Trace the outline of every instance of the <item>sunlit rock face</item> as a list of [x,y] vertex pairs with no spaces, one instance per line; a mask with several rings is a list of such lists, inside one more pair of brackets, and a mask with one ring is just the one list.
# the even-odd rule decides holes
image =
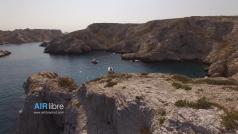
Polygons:
[[148,62],[152,62],[170,60],[182,61],[187,60],[211,64],[208,74],[211,76],[231,76],[237,73],[237,53],[238,47],[237,43],[238,37],[238,17],[227,17],[222,16],[218,17],[192,17],[173,19],[151,21],[143,24],[108,24],[104,23],[100,24],[92,24],[86,29],[73,32],[53,40],[46,47],[45,52],[53,54],[79,54],[96,50],[104,50],[122,53],[122,58],[127,59],[139,59]]
[[61,31],[60,30],[56,30],[40,29],[16,29],[18,30],[10,31],[0,31],[0,45],[5,44],[20,44],[24,43],[39,42],[49,41],[57,37],[59,37],[63,35]]
[[[205,134],[236,133],[238,130],[237,126],[227,129],[224,123],[224,118],[228,111],[238,111],[237,102],[237,91],[232,88],[238,85],[238,83],[229,78],[199,78],[193,79],[182,76],[172,75],[166,75],[157,73],[145,74],[110,74],[86,83],[78,87],[73,83],[72,79],[59,76],[55,73],[45,72],[34,74],[29,77],[24,85],[27,98],[26,96],[24,107],[19,116],[19,122],[17,132],[19,134],[101,134],[158,134],[162,133],[167,134],[174,134],[185,133],[183,134],[198,133]],[[60,115],[34,115],[31,108],[34,103],[40,101],[65,104],[64,114]],[[180,106],[176,103],[184,99],[194,105]],[[213,85],[211,81],[220,81],[220,83]],[[178,88],[178,85],[173,83],[180,83],[182,86]],[[202,98],[206,98],[204,101],[198,101]],[[225,84],[224,86],[221,81]]]

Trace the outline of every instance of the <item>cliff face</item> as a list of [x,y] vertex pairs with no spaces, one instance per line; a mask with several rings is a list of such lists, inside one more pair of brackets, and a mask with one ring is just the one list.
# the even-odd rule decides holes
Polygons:
[[[237,123],[238,119],[237,94],[238,83],[230,79],[222,78],[192,79],[182,76],[174,76],[158,74],[111,74],[89,82],[78,88],[72,85],[72,82],[65,82],[65,77],[63,83],[71,83],[62,85],[61,77],[54,73],[39,73],[31,76],[24,85],[27,96],[23,110],[20,114],[19,124],[17,133],[22,134],[76,134],[157,134],[161,133],[165,134],[178,133],[198,133],[205,134],[234,133],[238,132]],[[31,108],[33,103],[41,101],[63,103],[65,107],[63,115],[34,115]],[[66,81],[72,81],[68,77]],[[229,118],[231,113],[235,115]]]
[[53,30],[35,29],[25,29],[23,30],[5,31],[0,31],[0,45],[5,44],[19,44],[23,43],[38,42],[49,41],[53,39],[62,35],[62,32],[59,30]]
[[224,17],[193,17],[176,19],[160,20],[153,21],[143,24],[92,24],[86,29],[67,34],[50,42],[45,51],[52,54],[57,53],[78,54],[95,50],[106,50],[116,52],[123,53],[122,58],[127,59],[138,59],[149,62],[153,61],[176,60],[176,61],[189,60],[203,62],[211,64],[209,71],[209,75],[214,76],[231,76],[238,72],[238,49],[237,44],[238,36],[238,17]]

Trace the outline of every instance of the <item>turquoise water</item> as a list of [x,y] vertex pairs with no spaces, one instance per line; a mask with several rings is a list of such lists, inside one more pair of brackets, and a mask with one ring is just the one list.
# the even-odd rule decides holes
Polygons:
[[[13,53],[9,56],[0,58],[0,134],[6,134],[13,133],[15,129],[16,125],[17,117],[18,110],[22,107],[24,99],[24,91],[22,87],[23,83],[27,78],[30,74],[42,71],[52,71],[56,72],[61,75],[69,76],[75,79],[79,84],[81,83],[95,78],[106,73],[108,66],[112,66],[117,72],[150,72],[173,73],[184,74],[193,77],[198,77],[206,75],[206,72],[204,72],[204,65],[193,63],[183,63],[167,62],[152,64],[147,64],[139,62],[133,62],[121,60],[120,55],[106,52],[95,52],[78,56],[65,56],[67,55],[59,56],[54,56],[42,53],[44,48],[39,47],[39,43],[31,43],[29,44],[0,46],[0,49],[7,49]],[[95,58],[99,60],[99,64],[95,65],[91,63],[91,59]]]

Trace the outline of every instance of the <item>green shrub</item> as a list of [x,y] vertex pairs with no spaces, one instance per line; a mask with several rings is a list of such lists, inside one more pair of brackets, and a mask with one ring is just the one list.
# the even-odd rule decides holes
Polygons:
[[198,100],[196,101],[198,102],[192,102],[185,100],[178,100],[175,104],[175,106],[180,107],[188,107],[196,109],[207,109],[212,108],[210,107],[214,104],[208,101],[207,100],[204,96],[203,98],[202,98]]
[[58,79],[60,81],[58,83],[60,87],[66,88],[72,90],[73,90],[77,89],[77,85],[73,79],[66,77],[62,77]]
[[107,87],[112,87],[118,84],[116,83],[118,82],[112,81],[109,82],[108,81],[104,87],[106,88]]
[[188,85],[177,82],[173,82],[172,85],[174,87],[177,89],[191,90],[193,88],[189,86]]
[[224,114],[226,115],[222,116],[222,123],[228,131],[229,130],[238,129],[238,111],[229,111],[222,106],[216,103],[209,102],[205,97],[204,97],[200,99],[196,102],[192,102],[185,100],[178,100],[175,104],[175,106],[180,107],[190,107],[196,109],[208,109],[212,107],[210,106],[214,106],[221,109],[226,113]]
[[165,121],[166,120],[165,117],[161,117],[159,120],[160,125],[162,125]]
[[184,75],[176,75],[178,74],[174,75],[173,74],[172,79],[173,79],[177,81],[179,81],[183,83],[189,83],[194,81],[189,77]]
[[149,74],[150,73],[143,72],[145,73],[141,73],[141,75],[145,76]]
[[143,96],[137,96],[134,98],[138,101],[139,101],[143,100]]
[[220,85],[238,85],[237,81],[236,81],[232,79],[222,79],[212,78],[208,78],[206,79],[198,79],[194,81],[194,83],[203,84]]
[[238,129],[238,112],[232,111],[234,112],[227,112],[225,116],[222,117],[222,121],[223,125],[227,128],[226,129],[230,130],[234,129]]

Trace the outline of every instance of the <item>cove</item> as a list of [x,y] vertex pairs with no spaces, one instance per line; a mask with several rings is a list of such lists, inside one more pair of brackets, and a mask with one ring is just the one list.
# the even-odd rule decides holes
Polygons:
[[[0,125],[0,133],[3,134],[13,133],[15,129],[17,120],[18,111],[22,107],[24,99],[24,91],[22,86],[27,77],[34,73],[44,71],[52,71],[57,73],[60,75],[72,77],[78,84],[97,78],[106,73],[107,73],[107,67],[112,66],[116,72],[130,72],[128,73],[137,72],[159,73],[180,74],[187,75],[191,77],[202,77],[206,75],[206,73],[204,70],[205,65],[197,63],[185,62],[172,62],[150,63],[134,62],[123,60],[121,60],[120,54],[116,54],[107,52],[92,52],[87,54],[79,55],[51,55],[43,53],[44,49],[45,48],[39,47],[39,43],[28,43],[30,44],[13,45],[15,44],[9,45],[11,44],[0,46],[0,49],[4,49],[8,50],[12,52],[12,54],[6,57],[0,58]],[[95,58],[100,62],[97,64],[92,64],[91,60]]]

